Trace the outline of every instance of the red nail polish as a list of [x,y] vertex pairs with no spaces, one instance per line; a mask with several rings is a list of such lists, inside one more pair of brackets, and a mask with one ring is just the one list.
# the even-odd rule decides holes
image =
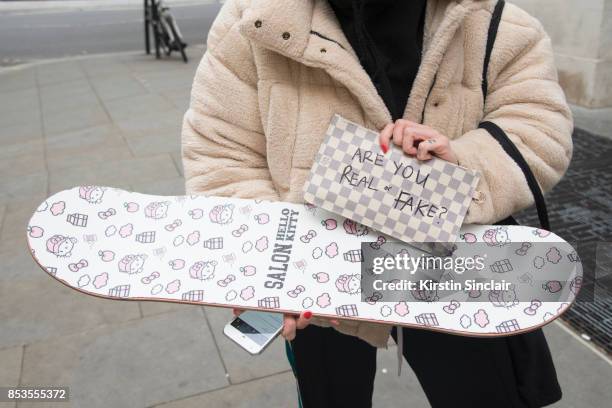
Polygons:
[[305,311],[303,315],[304,315],[304,318],[309,319],[312,317],[312,312],[310,311]]
[[386,144],[382,143],[381,144],[381,148],[384,154],[386,154],[388,150],[388,146]]

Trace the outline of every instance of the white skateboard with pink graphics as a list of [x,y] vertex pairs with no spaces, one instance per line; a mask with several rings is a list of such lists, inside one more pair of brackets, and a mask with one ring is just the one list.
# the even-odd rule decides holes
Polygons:
[[[27,227],[28,242],[34,259],[51,277],[85,294],[111,299],[170,302],[293,313],[309,310],[316,316],[379,322],[477,336],[499,336],[531,330],[547,323],[562,314],[574,300],[582,282],[582,270],[575,252],[567,242],[550,232],[523,226],[463,226],[453,257],[480,256],[484,263],[485,275],[510,282],[506,287],[493,286],[486,290],[468,286],[462,276],[464,288],[406,288],[397,292],[388,286],[401,280],[382,273],[377,285],[388,284],[379,290],[362,288],[362,262],[366,252],[388,257],[394,247],[415,257],[418,250],[357,223],[309,205],[204,196],[158,196],[135,193],[109,187],[83,186],[59,192],[42,203],[33,215]],[[432,279],[439,284],[458,278],[456,269],[447,271]],[[379,278],[371,269],[364,270],[370,280]]]

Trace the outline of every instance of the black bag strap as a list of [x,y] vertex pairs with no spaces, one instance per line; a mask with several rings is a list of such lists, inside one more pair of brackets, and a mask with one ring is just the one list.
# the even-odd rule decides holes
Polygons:
[[[550,226],[546,204],[542,191],[534,175],[525,159],[518,149],[503,130],[496,124],[490,121],[486,121],[479,124],[479,128],[486,130],[501,145],[504,150],[517,164],[523,172],[534,199],[541,227],[550,231]],[[486,49],[483,67],[482,82],[483,101],[486,102],[488,90],[488,69],[493,48],[496,38],[502,14],[505,4],[505,0],[499,0],[496,5],[493,12],[488,32]]]
[[486,121],[479,124],[479,128],[485,129],[494,138],[498,141],[506,153],[516,162],[523,172],[534,199],[541,227],[550,231],[550,227],[547,209],[544,197],[535,177],[528,164],[518,149],[501,128],[493,122]]
[[505,0],[499,0],[496,5],[493,11],[488,31],[485,55],[483,64],[482,85],[482,92],[485,99],[488,93],[488,69],[499,26],[505,4]]

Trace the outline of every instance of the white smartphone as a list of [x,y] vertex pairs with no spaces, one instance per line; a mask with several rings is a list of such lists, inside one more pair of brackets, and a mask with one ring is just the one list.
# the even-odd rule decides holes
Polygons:
[[239,316],[235,318],[224,327],[224,334],[251,354],[255,355],[261,353],[274,339],[282,331],[283,321],[283,314],[251,311],[245,311]]

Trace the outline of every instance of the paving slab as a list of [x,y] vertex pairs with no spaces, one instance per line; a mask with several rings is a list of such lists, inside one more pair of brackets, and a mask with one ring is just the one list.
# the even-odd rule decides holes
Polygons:
[[610,386],[612,378],[612,365],[609,360],[605,360],[584,345],[560,325],[553,323],[545,326],[544,331],[548,341],[556,368],[563,395],[562,400],[550,406],[554,408],[571,408],[602,407],[606,405],[605,401],[612,401],[612,390]]
[[34,69],[18,69],[2,73],[2,80],[0,80],[0,93],[21,89],[28,88],[33,88],[37,86],[36,77],[36,73]]
[[40,85],[52,84],[71,81],[77,79],[85,78],[85,74],[80,65],[73,60],[68,60],[51,64],[42,64],[36,67],[37,80]]
[[[0,201],[0,232],[1,232],[4,219],[7,207],[7,206],[5,203],[1,203]],[[0,243],[2,242],[0,239]]]
[[170,196],[185,195],[185,186],[184,179],[180,177],[170,179],[149,181],[148,182],[132,183],[130,188],[132,191],[136,191],[147,194],[163,195]]
[[233,317],[232,312],[228,309],[222,308],[206,307],[205,312],[214,337],[229,375],[229,379],[232,384],[248,381],[256,378],[291,370],[285,354],[284,341],[280,337],[274,340],[262,354],[255,356],[251,355],[223,334],[223,328]]
[[40,118],[38,89],[35,87],[29,87],[24,89],[4,91],[0,91],[0,106],[2,110],[2,115],[0,115],[0,128],[11,125],[31,122],[32,121],[38,121]]
[[0,241],[7,249],[13,247],[15,253],[22,251],[27,252],[26,229],[31,216],[39,205],[45,199],[44,194],[39,192],[38,199],[29,198],[12,201],[6,204],[6,208],[2,225],[0,232]]
[[187,67],[178,68],[166,71],[154,71],[139,73],[135,74],[135,77],[144,84],[147,88],[153,92],[158,93],[191,87],[196,70],[196,66],[185,66]]
[[54,113],[66,109],[78,107],[97,102],[96,95],[92,86],[87,78],[83,78],[65,82],[39,86],[41,102],[45,113]]
[[59,134],[71,131],[107,124],[111,122],[106,112],[100,104],[96,102],[91,104],[85,105],[68,110],[63,110],[56,113],[43,115],[44,130],[47,135]]
[[106,124],[46,137],[46,156],[49,170],[53,171],[61,169],[88,166],[93,164],[108,163],[118,160],[127,160],[131,158],[132,154],[124,136],[118,127],[112,124]]
[[4,179],[0,178],[0,202],[6,202],[18,200],[22,200],[27,197],[37,197],[42,192],[47,192],[48,178],[47,173],[35,173],[37,174],[24,175],[17,178],[8,178]]
[[182,124],[182,120],[185,112],[172,108],[172,109],[160,112],[157,112],[157,116],[153,117],[151,115],[137,116],[133,116],[117,120],[115,120],[115,124],[126,134],[131,134],[135,133],[146,134],[157,131],[158,129],[165,128],[173,128],[178,124]]
[[20,152],[4,158],[0,161],[0,180],[5,181],[9,181],[12,179],[17,179],[22,176],[46,172],[46,164],[44,154],[44,152],[40,150],[23,150]]
[[161,96],[156,94],[147,93],[145,94],[106,101],[104,103],[113,120],[117,121],[119,120],[142,116],[150,118],[154,118],[162,112],[175,110],[175,107],[167,100]]
[[182,160],[182,156],[180,152],[178,153],[172,153],[171,156],[182,178],[183,176],[184,178],[184,170]]
[[140,301],[140,309],[142,313],[143,317],[148,317],[166,313],[178,312],[193,308],[201,308],[201,306],[181,304],[178,304],[166,302]]
[[160,92],[160,94],[166,98],[181,112],[186,112],[189,107],[190,101],[191,87],[191,86],[180,89],[172,89]]
[[109,58],[102,56],[91,58],[78,60],[78,62],[88,78],[92,79],[101,78],[108,76],[116,76],[120,74],[130,75],[130,71],[126,65],[117,58]]
[[179,121],[175,126],[171,127],[159,128],[151,132],[128,132],[124,133],[125,138],[131,150],[135,156],[147,156],[162,153],[172,153],[180,151],[181,135],[181,124]]
[[[26,240],[25,232],[20,237],[16,237],[12,240],[0,240],[0,258],[2,261],[0,268],[0,284],[5,284],[10,285],[11,282],[18,280],[38,280],[49,279],[33,260],[28,248]],[[9,304],[1,306],[10,309]],[[11,307],[16,307],[16,305],[11,305]]]
[[[162,58],[158,60],[155,59],[154,55],[147,55],[143,53],[141,54],[133,54],[120,56],[119,59],[131,72],[141,73],[150,72],[161,72],[176,69],[177,65],[181,65],[182,63],[176,55],[171,58]],[[200,47],[194,46],[187,49],[190,60],[189,64],[196,64],[200,61],[198,55],[202,54],[197,50],[202,48]]]
[[6,160],[18,155],[27,154],[35,154],[44,155],[44,141],[42,137],[28,140],[20,141],[15,143],[7,144],[2,145],[2,149],[0,149],[0,160]]
[[[22,379],[22,384],[53,384],[69,386],[71,390],[71,405],[90,408],[103,407],[146,407],[227,386],[224,370],[201,311],[185,309],[181,312],[160,315],[125,324],[117,324],[29,345],[25,349]],[[19,407],[39,407],[38,403],[24,404]]]
[[49,340],[56,337],[93,329],[103,325],[114,324],[140,318],[140,314],[137,302],[120,302],[97,298],[78,293],[47,276],[41,269],[39,277],[26,278],[19,276],[10,281],[4,280],[0,281],[0,299],[2,299],[2,308],[0,308],[0,348],[32,343],[38,341]]
[[[23,347],[14,347],[10,348],[0,349],[0,385],[6,387],[14,387],[18,386],[21,372],[21,368],[23,352]],[[0,402],[0,408],[12,408],[16,407],[16,402]]]
[[29,121],[20,123],[16,123],[0,127],[0,146],[10,146],[15,144],[19,144],[34,140],[38,140],[42,139],[42,126],[39,118],[38,120]]
[[52,192],[80,185],[96,184],[129,189],[130,183],[149,182],[171,179],[178,177],[178,172],[170,155],[165,154],[148,157],[118,160],[108,163],[99,163],[83,166],[51,171],[50,178],[50,188]]
[[379,349],[377,355],[377,372],[375,380],[375,386],[373,398],[373,407],[428,407],[429,403],[414,373],[408,364],[404,360],[401,376],[397,376],[397,361],[396,354],[397,350],[395,344],[387,349]]
[[241,408],[264,407],[268,408],[283,407],[297,407],[297,397],[294,384],[293,375],[291,372],[286,372],[225,388],[165,404],[156,406],[156,408],[200,408],[204,407],[227,408]]
[[120,98],[128,97],[145,94],[149,92],[143,85],[143,84],[131,75],[122,72],[118,74],[103,76],[96,75],[90,79],[91,83],[100,99],[107,101]]

